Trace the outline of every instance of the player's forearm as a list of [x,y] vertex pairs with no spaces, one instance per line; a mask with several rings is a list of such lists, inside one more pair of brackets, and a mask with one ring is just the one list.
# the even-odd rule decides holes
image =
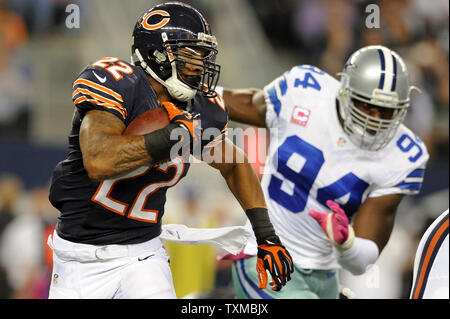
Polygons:
[[340,250],[338,260],[339,264],[345,269],[349,271],[354,275],[361,275],[367,270],[369,266],[375,263],[379,255],[379,251],[378,247],[372,240],[356,237],[353,244],[349,249],[345,250]]
[[107,179],[136,168],[149,162],[150,158],[147,152],[143,136],[135,136],[133,137],[110,137],[96,143],[90,143],[88,147],[89,151],[84,152],[83,157],[84,165],[91,179],[98,180]]
[[231,89],[223,88],[223,97],[228,107],[229,117],[231,120],[252,125],[261,126],[265,126],[265,113],[260,112],[260,99],[256,98],[258,93],[262,91],[259,89]]
[[123,136],[122,133],[125,127],[124,124],[113,115],[103,111],[89,111],[83,120],[80,130],[80,145],[83,156],[83,163],[91,179],[98,180],[106,179],[131,170],[149,162],[151,158],[148,153],[143,136]]
[[380,252],[383,250],[389,240],[394,227],[396,211],[404,195],[400,194],[392,194],[379,197],[367,199],[360,208],[355,218],[353,226],[355,231],[356,236],[371,240],[376,243]]
[[257,207],[267,207],[259,180],[253,168],[249,162],[245,162],[241,163],[232,164],[228,171],[222,173],[230,190],[238,201],[243,209],[246,210]]

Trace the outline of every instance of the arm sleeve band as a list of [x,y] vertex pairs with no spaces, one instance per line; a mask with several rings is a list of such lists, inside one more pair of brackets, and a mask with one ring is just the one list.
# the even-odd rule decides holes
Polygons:
[[280,240],[276,234],[272,224],[269,217],[267,209],[260,207],[249,209],[245,211],[248,218],[252,226],[258,245],[263,244],[281,244]]
[[377,245],[371,240],[355,237],[354,243],[349,249],[345,250],[340,250],[339,263],[343,268],[349,271],[354,275],[360,275],[364,273],[369,265],[374,264],[379,255],[379,250]]
[[152,160],[152,163],[156,163],[164,161],[170,159],[170,150],[172,146],[179,142],[179,139],[172,139],[170,138],[172,130],[176,129],[180,127],[177,123],[172,123],[161,129],[155,131],[144,135],[145,143],[147,151]]

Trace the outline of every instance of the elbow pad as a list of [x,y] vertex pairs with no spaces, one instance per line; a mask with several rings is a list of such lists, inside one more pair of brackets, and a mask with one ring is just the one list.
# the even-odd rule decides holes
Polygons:
[[345,269],[349,271],[354,275],[362,275],[366,270],[369,265],[374,264],[377,259],[379,255],[379,250],[377,245],[371,240],[355,237],[353,245],[349,248],[345,250],[339,250],[340,254],[338,262]]

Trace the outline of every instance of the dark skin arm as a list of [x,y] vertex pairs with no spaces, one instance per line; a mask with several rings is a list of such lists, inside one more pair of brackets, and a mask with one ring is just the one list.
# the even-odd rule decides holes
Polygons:
[[384,249],[389,239],[393,229],[397,208],[404,196],[400,194],[393,194],[379,197],[366,199],[358,211],[353,224],[355,235],[358,237],[369,239],[376,243],[380,252]]
[[266,105],[263,91],[259,89],[224,89],[223,93],[223,97],[228,106],[229,116],[230,120],[261,127],[265,127],[266,125],[265,121]]
[[124,123],[111,113],[105,111],[95,110],[90,110],[84,117],[80,129],[80,145],[83,156],[83,164],[88,173],[89,177],[94,180],[103,180],[131,170],[151,161],[151,159],[147,152],[143,136],[126,136],[122,135],[125,129]]
[[[392,232],[397,208],[404,196],[399,194],[389,195],[374,198],[368,198],[361,206],[355,218],[353,227],[355,231],[356,236],[374,241],[377,245],[380,252],[386,245]],[[263,91],[259,89],[224,89],[223,97],[228,106],[230,119],[242,123],[258,126],[265,127],[265,115],[267,107],[264,98]]]
[[[232,142],[227,139],[210,152],[211,158],[217,159],[211,162],[208,160],[209,165],[216,169],[218,169],[225,180],[229,188],[244,210],[257,207],[266,207],[265,200],[259,180],[253,168],[249,162],[247,157],[243,151],[235,146]],[[230,155],[233,156],[232,161]]]

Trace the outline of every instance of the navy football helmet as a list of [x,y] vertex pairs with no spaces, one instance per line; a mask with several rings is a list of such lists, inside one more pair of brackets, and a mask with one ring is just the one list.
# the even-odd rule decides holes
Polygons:
[[[218,51],[216,38],[212,35],[210,27],[204,17],[194,8],[186,4],[178,2],[168,2],[154,7],[143,14],[138,20],[133,30],[132,51],[132,61],[134,65],[139,65],[153,78],[167,88],[170,95],[179,101],[187,101],[193,98],[197,92],[201,92],[208,97],[214,97],[216,94],[214,90],[220,74],[220,66],[215,62]],[[203,70],[201,75],[186,76],[179,72],[187,63],[194,64],[199,69]],[[189,52],[196,52],[195,58]]]

